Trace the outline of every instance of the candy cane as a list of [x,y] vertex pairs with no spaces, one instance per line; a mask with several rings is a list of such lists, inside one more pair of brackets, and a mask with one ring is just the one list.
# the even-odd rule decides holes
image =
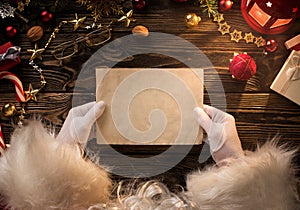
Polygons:
[[1,122],[0,125],[0,156],[6,148],[6,147],[3,136],[1,128]]
[[18,102],[23,102],[27,101],[25,99],[23,87],[22,83],[17,76],[11,73],[6,71],[2,71],[1,73],[0,71],[0,79],[7,79],[13,82],[15,86],[16,94],[16,98]]
[[[13,82],[15,86],[16,96],[17,101],[19,102],[23,102],[27,101],[25,99],[23,87],[22,83],[17,76],[12,73],[6,71],[2,71],[1,73],[0,71],[0,79],[7,79]],[[3,136],[1,126],[1,122],[0,124],[0,154],[2,154],[6,148],[6,147]]]

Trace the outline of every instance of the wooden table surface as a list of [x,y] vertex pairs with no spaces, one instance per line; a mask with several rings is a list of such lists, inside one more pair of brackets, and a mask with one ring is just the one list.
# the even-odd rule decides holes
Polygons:
[[[218,32],[216,23],[202,13],[198,7],[190,4],[179,4],[172,1],[150,1],[146,11],[134,12],[135,23],[131,24],[129,28],[119,25],[113,28],[112,40],[131,34],[132,27],[139,24],[147,27],[150,32],[161,32],[175,35],[189,41],[200,49],[211,61],[216,71],[207,69],[204,74],[206,90],[211,90],[210,95],[205,90],[204,97],[204,104],[210,104],[210,97],[214,98],[216,106],[222,106],[222,90],[215,88],[216,78],[221,78],[226,97],[226,111],[235,117],[237,128],[244,149],[253,149],[258,142],[263,142],[277,135],[281,137],[280,142],[286,142],[296,147],[300,147],[300,106],[271,90],[270,86],[279,71],[290,53],[284,46],[284,42],[300,33],[300,19],[287,31],[278,35],[261,35],[267,39],[275,39],[279,45],[276,52],[264,56],[262,48],[258,48],[253,44],[246,44],[243,40],[238,43],[231,41],[228,35],[223,36]],[[99,47],[90,48],[82,46],[77,54],[70,59],[66,59],[61,67],[57,61],[50,53],[54,46],[68,40],[68,38],[85,34],[86,30],[80,29],[75,32],[71,31],[73,26],[69,24],[63,27],[51,43],[48,50],[44,52],[42,61],[35,61],[44,69],[43,73],[48,84],[37,96],[37,102],[28,102],[27,111],[28,115],[35,114],[42,115],[46,122],[50,122],[59,129],[72,105],[72,98],[75,96],[83,101],[95,97],[95,92],[85,91],[79,93],[74,90],[77,78],[83,65]],[[38,74],[28,64],[29,55],[25,49],[32,49],[34,44],[26,38],[26,30],[13,39],[13,44],[22,47],[21,55],[22,63],[9,71],[18,75],[26,90],[30,82],[35,87],[39,87],[40,80]],[[229,62],[235,52],[246,52],[255,59],[257,66],[257,74],[246,82],[233,80],[228,70]],[[171,183],[183,183],[186,173],[204,165],[197,162],[202,146],[193,146],[188,155],[176,166],[157,177]],[[179,68],[185,65],[179,61],[165,56],[152,54],[150,55],[138,55],[131,61],[125,61],[118,63],[117,67],[136,68],[140,67],[157,68]],[[232,9],[224,13],[225,20],[233,27],[244,32],[251,32],[257,36],[262,36],[250,28],[244,21],[239,6],[239,1],[235,1]],[[157,154],[165,150],[166,146],[120,146],[114,146],[114,148],[126,155],[137,157],[146,157]],[[16,103],[13,83],[5,80],[0,80],[0,106],[12,102]],[[72,5],[66,12],[56,14],[56,23],[61,21],[74,19],[74,13],[77,12],[79,17],[84,17],[87,13],[82,7]],[[195,12],[203,18],[198,27],[192,28],[187,28],[184,23],[184,14]],[[7,144],[14,127],[12,122],[17,121],[1,116],[2,128]],[[44,26],[45,34],[38,44],[43,47],[53,30],[53,26]],[[101,147],[102,157],[115,158],[105,153],[107,147]],[[166,49],[176,46],[176,43],[166,43]],[[37,22],[29,22],[24,28],[37,24]],[[104,18],[102,23],[107,23],[113,18]],[[86,23],[92,22],[92,18],[87,18]],[[131,165],[121,166],[130,169]],[[95,142],[91,142],[91,147],[95,146]],[[0,44],[5,44],[2,39]]]

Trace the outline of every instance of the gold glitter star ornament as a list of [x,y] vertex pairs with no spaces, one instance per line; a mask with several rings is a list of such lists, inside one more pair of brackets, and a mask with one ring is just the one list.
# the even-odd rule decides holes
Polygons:
[[228,22],[223,22],[225,23],[219,23],[219,26],[218,31],[223,35],[230,33],[230,28],[231,26],[226,23]]
[[232,41],[239,42],[243,37],[242,36],[242,32],[241,31],[237,31],[235,28],[234,31],[230,33],[231,39]]
[[81,18],[78,18],[78,16],[76,12],[75,15],[75,19],[67,22],[75,24],[74,25],[74,31],[75,31],[80,27],[84,27],[83,23],[86,19],[87,18],[86,16]]
[[244,39],[246,42],[247,43],[253,43],[254,42],[254,38],[255,38],[251,32],[247,33],[245,33]]
[[32,100],[36,102],[37,101],[36,94],[40,91],[37,89],[33,89],[32,85],[30,82],[29,87],[27,91],[24,91],[26,100],[27,103],[29,100]]
[[224,21],[224,17],[222,13],[216,13],[218,14],[214,15],[214,17],[213,21],[216,22],[220,23],[220,22]]
[[42,59],[41,53],[42,54],[44,52],[45,48],[38,49],[37,43],[36,45],[35,43],[35,48],[33,49],[27,49],[27,52],[31,54],[31,56],[29,60],[31,61],[35,59],[36,58],[40,59],[41,61]]
[[256,47],[261,47],[266,45],[266,42],[264,38],[260,36],[261,37],[257,37],[256,36],[255,41],[254,43],[258,46]]
[[131,22],[135,22],[136,20],[132,18],[133,12],[133,10],[131,10],[128,12],[116,21],[119,22],[125,21],[123,22],[125,22],[125,26],[128,27],[129,27],[129,26]]

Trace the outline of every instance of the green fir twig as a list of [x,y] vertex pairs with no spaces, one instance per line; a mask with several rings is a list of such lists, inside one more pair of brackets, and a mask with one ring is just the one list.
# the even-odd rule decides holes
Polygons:
[[202,9],[203,7],[203,13],[207,13],[209,17],[213,16],[217,14],[218,14],[218,1],[216,0],[199,0],[200,6]]
[[87,10],[92,11],[92,15],[94,19],[94,21],[96,21],[100,19],[104,16],[114,15],[118,15],[122,14],[122,8],[121,4],[122,4],[124,0],[77,0],[77,4],[78,3],[83,6],[87,6]]

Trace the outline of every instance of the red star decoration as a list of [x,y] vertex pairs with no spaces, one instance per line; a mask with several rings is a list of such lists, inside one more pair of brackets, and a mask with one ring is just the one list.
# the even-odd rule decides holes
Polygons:
[[295,6],[292,10],[292,13],[296,13],[298,10],[297,6],[296,8]]

